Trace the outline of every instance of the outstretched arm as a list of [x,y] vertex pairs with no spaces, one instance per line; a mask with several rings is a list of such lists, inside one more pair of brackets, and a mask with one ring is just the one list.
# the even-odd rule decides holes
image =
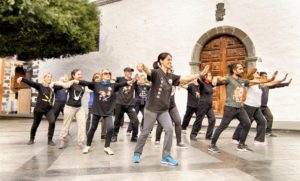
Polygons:
[[53,82],[53,86],[60,86],[66,89],[71,87],[75,82],[77,80],[72,80],[67,82],[56,81],[58,82]]
[[283,79],[279,80],[274,80],[274,81],[263,84],[264,86],[268,86],[269,87],[274,86],[283,82],[287,79],[288,74],[286,74]]
[[30,86],[31,87],[32,87],[38,90],[40,89],[40,85],[42,85],[40,83],[34,82],[25,78],[21,77],[20,76],[17,80],[17,83],[21,84],[19,83],[23,82]]
[[198,73],[192,75],[184,76],[180,77],[180,81],[179,79],[180,85],[184,85],[192,81],[192,80],[200,78],[201,76],[205,76],[208,73],[210,66],[208,65],[207,64],[203,70],[198,72]]
[[256,85],[259,84],[263,84],[274,81],[278,73],[278,71],[275,71],[273,74],[271,79],[262,80],[258,79],[249,80],[250,84],[250,86]]
[[[83,86],[87,86],[89,89],[94,90],[95,82],[92,82],[81,80],[78,82],[78,84]],[[77,83],[76,81],[75,83]]]

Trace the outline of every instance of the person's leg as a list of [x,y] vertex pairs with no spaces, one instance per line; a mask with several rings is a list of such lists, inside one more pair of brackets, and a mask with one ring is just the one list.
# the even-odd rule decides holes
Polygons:
[[[125,110],[123,105],[117,104],[116,103],[115,114],[114,129],[113,137],[117,138],[117,136],[118,135],[121,124],[121,120],[124,116],[124,112]],[[112,139],[114,140],[112,141],[117,141],[117,139],[116,140]]]
[[89,146],[90,147],[93,140],[94,134],[97,129],[100,118],[100,116],[98,115],[92,115],[91,125],[91,129],[88,131],[87,138],[87,146]]
[[[140,103],[139,101],[136,101],[134,107],[137,117],[140,110],[140,106],[141,108]],[[133,124],[130,122],[129,122],[127,130],[127,133],[131,133],[133,130]]]
[[213,134],[213,131],[215,126],[216,120],[214,112],[212,107],[210,105],[210,107],[206,114],[208,119],[208,125],[206,133],[206,139],[211,139]]
[[140,110],[142,114],[141,128],[142,129],[143,129],[144,119],[144,113],[145,105],[142,105],[140,109]]
[[56,119],[55,118],[54,111],[52,108],[51,110],[46,113],[45,112],[46,120],[47,118],[49,124],[48,131],[48,144],[53,145],[51,146],[55,145],[52,140],[53,138],[53,136],[55,128],[55,123]]
[[262,113],[260,108],[257,108],[257,109],[254,115],[254,119],[257,123],[257,133],[255,139],[255,141],[264,142],[265,140],[266,123],[267,122],[265,118]]
[[103,118],[103,120],[106,126],[106,133],[107,131],[105,143],[104,147],[110,147],[111,140],[113,133],[113,121],[112,116],[107,116]]
[[144,126],[138,138],[134,153],[137,154],[142,154],[144,145],[145,145],[147,138],[152,129],[155,122],[158,114],[150,111],[146,109],[144,111],[145,120],[144,121]]
[[[233,141],[236,141],[234,140],[238,141],[240,140],[241,134],[243,127],[241,123],[239,123],[235,130],[235,131],[232,137]],[[248,117],[252,119],[251,120],[255,119],[253,117],[256,110],[256,108],[254,107],[249,106],[245,105],[244,108],[247,113]]]
[[86,120],[85,113],[83,107],[79,107],[77,112],[75,116],[76,116],[76,118],[78,129],[78,143],[79,145],[83,145],[85,143],[86,137]]
[[53,108],[55,117],[55,121],[57,119],[61,110],[61,104],[59,102],[55,102]]
[[181,134],[181,120],[179,112],[177,108],[177,106],[173,106],[175,107],[172,107],[169,111],[170,116],[175,125],[175,132],[177,141],[177,145],[182,143]]
[[66,141],[66,138],[68,134],[71,123],[74,116],[76,112],[76,108],[66,105],[65,107],[64,114],[64,118],[61,131],[60,134],[60,140],[62,141]]
[[164,112],[159,114],[157,118],[158,121],[162,126],[165,131],[165,133],[163,149],[162,157],[163,157],[167,156],[171,154],[172,141],[173,133],[172,121],[168,111],[166,111]]
[[182,130],[186,130],[189,124],[190,120],[191,119],[194,112],[194,109],[191,107],[187,106],[185,114],[183,119],[182,126]]
[[38,128],[42,118],[43,117],[43,113],[38,112],[34,112],[34,118],[30,133],[30,140],[28,144],[31,144],[29,143],[33,144],[33,142],[34,142],[37,129]]
[[158,142],[160,141],[162,132],[163,130],[163,128],[159,122],[157,123],[156,134],[155,141]]
[[244,145],[249,132],[251,126],[251,122],[247,113],[243,107],[241,109],[240,107],[238,114],[236,116],[242,126],[241,134],[240,137],[239,144],[243,144]]
[[128,106],[125,111],[126,111],[127,114],[129,118],[130,122],[131,124],[132,122],[133,128],[131,141],[137,141],[138,133],[138,129],[139,121],[137,117],[136,110],[135,112],[134,106]]
[[[99,120],[101,120],[101,139],[106,139],[107,133],[106,121],[105,121],[103,117]],[[112,116],[111,117],[112,119]],[[113,125],[113,122],[112,123]],[[112,127],[113,129],[113,126]]]
[[204,104],[201,104],[197,109],[195,122],[194,122],[190,136],[191,140],[196,140],[196,137],[202,126],[202,122],[204,118],[207,111],[208,111],[208,107]]
[[233,119],[234,119],[237,113],[236,108],[227,106],[224,107],[224,112],[223,117],[220,124],[215,131],[212,138],[211,144],[214,145],[215,145],[218,139],[221,134],[228,126],[232,120]]
[[271,111],[268,106],[266,107],[263,109],[262,108],[262,112],[266,120],[267,120],[267,124],[266,133],[271,134],[272,132],[273,119],[273,115]]
[[87,134],[91,126],[91,123],[90,125],[92,117],[91,108],[88,108],[88,116],[86,122],[86,132]]

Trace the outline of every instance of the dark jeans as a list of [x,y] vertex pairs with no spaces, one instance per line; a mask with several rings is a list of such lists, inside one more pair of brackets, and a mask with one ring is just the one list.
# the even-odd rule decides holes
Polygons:
[[240,138],[240,144],[244,144],[246,140],[247,136],[251,126],[250,120],[247,114],[247,113],[243,107],[239,108],[232,107],[228,106],[224,106],[224,114],[220,124],[216,130],[215,131],[212,138],[212,144],[216,144],[217,141],[220,135],[228,126],[233,119],[236,118],[238,119],[242,127]]
[[198,110],[196,115],[196,119],[193,125],[191,133],[191,136],[197,136],[198,132],[199,132],[202,126],[202,122],[205,116],[206,115],[208,119],[208,125],[206,133],[206,138],[211,138],[212,136],[215,125],[216,120],[215,115],[213,111],[212,105],[208,103],[204,102],[202,104],[202,101],[199,105]]
[[[138,102],[135,102],[135,107],[134,105],[137,116],[140,111],[141,111],[142,115],[141,128],[143,128],[144,120],[144,112],[145,104],[142,105],[140,101],[136,101]],[[127,130],[127,132],[132,132],[133,128],[133,124],[131,123],[129,123]]]
[[266,106],[262,106],[261,109],[262,113],[264,116],[267,122],[267,126],[266,131],[267,133],[271,133],[272,131],[273,120],[273,116],[271,111],[268,106],[264,107]]
[[92,117],[91,127],[88,132],[87,135],[87,146],[91,146],[92,141],[94,136],[94,134],[97,129],[100,118],[102,117],[105,123],[106,127],[106,133],[107,131],[105,143],[104,147],[109,147],[110,145],[111,140],[113,133],[113,123],[112,116],[107,116],[91,115]]
[[[256,141],[264,142],[265,140],[265,139],[266,121],[262,113],[260,108],[258,107],[254,107],[246,105],[244,107],[251,121],[251,125],[254,119],[255,120],[257,124],[256,131],[257,129],[257,132],[255,138]],[[242,128],[241,124],[239,124],[236,129],[233,135],[232,139],[239,140],[240,140],[241,132]]]
[[138,127],[139,121],[137,117],[137,115],[135,109],[133,105],[124,105],[116,104],[115,122],[114,123],[114,134],[112,135],[116,136],[118,135],[121,124],[121,120],[123,116],[124,118],[124,113],[128,113],[127,114],[130,120],[130,124],[131,122],[133,125],[133,130],[132,137],[136,138],[138,134]]
[[64,114],[64,109],[66,102],[55,102],[53,108],[54,109],[55,121],[57,119],[60,113]]
[[[170,107],[169,112],[172,121],[175,125],[175,131],[177,142],[178,143],[182,142],[181,141],[181,120],[180,115],[176,106],[175,106],[171,108]],[[158,124],[156,130],[156,137],[155,141],[160,141],[161,136],[163,129],[162,125],[158,122]]]
[[187,106],[185,114],[183,120],[182,125],[182,129],[185,130],[186,130],[186,129],[188,126],[193,114],[195,113],[196,115],[198,108],[196,107],[197,108],[193,107]]
[[35,139],[36,132],[42,119],[42,118],[44,114],[49,123],[48,132],[48,140],[52,140],[54,132],[55,126],[55,119],[54,110],[52,109],[47,112],[34,112],[34,120],[31,129],[30,135],[30,139],[33,140]]

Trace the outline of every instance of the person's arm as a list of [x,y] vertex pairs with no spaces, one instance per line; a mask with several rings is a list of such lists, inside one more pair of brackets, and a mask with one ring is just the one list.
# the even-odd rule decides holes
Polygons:
[[31,87],[32,87],[38,90],[40,89],[40,85],[42,85],[40,83],[34,82],[25,78],[21,77],[20,76],[17,80],[17,83],[21,84],[19,83],[23,82],[30,86]]
[[76,80],[72,80],[67,82],[56,81],[58,82],[53,82],[53,86],[58,86],[62,87],[66,89],[70,88],[74,83],[75,81],[76,83]]
[[212,84],[213,86],[217,86],[226,85],[227,83],[227,77],[215,76],[214,76],[212,80]]
[[279,80],[274,80],[274,81],[263,84],[265,86],[270,87],[268,88],[272,87],[276,88],[276,84],[277,85],[283,82],[287,79],[288,74],[286,74],[283,79]]
[[208,65],[206,65],[204,69],[195,74],[186,76],[181,76],[179,80],[181,86],[182,85],[186,84],[188,83],[195,79],[197,79],[201,77],[202,76],[206,75],[208,73],[210,66]]
[[146,66],[143,64],[142,63],[142,68],[145,73],[149,76],[151,76],[151,69]]
[[291,84],[292,80],[291,78],[289,81],[290,82],[285,83],[281,83],[271,86],[267,87],[270,89],[279,88],[283,87],[288,86]]
[[83,86],[87,86],[89,89],[94,90],[95,82],[92,82],[81,80],[78,82],[78,84]]
[[256,85],[259,84],[263,84],[274,81],[278,73],[278,71],[275,71],[273,74],[272,78],[271,79],[263,80],[258,79],[256,80],[257,79],[249,80],[250,84],[250,86]]
[[124,81],[120,83],[114,83],[114,91],[117,92],[120,88],[131,84],[128,84],[131,82],[129,81]]

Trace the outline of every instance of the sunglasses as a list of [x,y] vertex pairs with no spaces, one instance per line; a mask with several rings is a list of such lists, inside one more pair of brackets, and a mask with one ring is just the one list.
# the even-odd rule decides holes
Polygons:
[[103,75],[111,75],[111,72],[104,72]]

